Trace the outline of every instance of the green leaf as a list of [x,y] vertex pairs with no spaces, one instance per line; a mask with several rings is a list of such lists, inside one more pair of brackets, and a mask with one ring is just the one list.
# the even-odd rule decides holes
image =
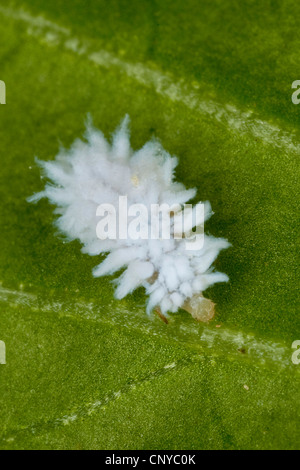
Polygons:
[[[300,7],[295,1],[218,1],[213,5],[208,1],[89,1],[89,6],[78,0],[51,1],[28,0],[19,5],[0,6],[0,77],[7,85],[6,105],[0,105],[1,172],[0,339],[6,346],[6,365],[0,365],[0,449],[299,449],[300,389],[300,366],[292,363],[292,343],[300,338],[297,290],[298,183],[300,142],[298,108],[290,101],[298,56],[297,13]],[[217,260],[217,268],[230,276],[230,283],[216,286],[206,293],[217,305],[216,319],[208,325],[198,324],[183,311],[175,315],[169,325],[145,314],[145,294],[141,289],[121,302],[114,299],[110,278],[94,280],[91,271],[97,260],[81,254],[79,243],[66,244],[55,235],[52,208],[44,201],[33,207],[25,199],[44,186],[33,158],[54,159],[60,145],[68,146],[83,133],[87,112],[108,138],[126,112],[132,117],[132,145],[138,149],[155,133],[166,149],[180,158],[176,177],[188,187],[198,187],[197,200],[210,200],[215,214],[207,226],[209,233],[227,238],[233,245]]]

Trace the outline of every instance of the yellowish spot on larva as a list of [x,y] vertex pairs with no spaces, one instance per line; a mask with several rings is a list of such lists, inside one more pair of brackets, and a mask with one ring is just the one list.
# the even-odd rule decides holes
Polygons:
[[131,179],[132,182],[135,187],[138,187],[139,185],[139,179],[137,175],[133,175]]

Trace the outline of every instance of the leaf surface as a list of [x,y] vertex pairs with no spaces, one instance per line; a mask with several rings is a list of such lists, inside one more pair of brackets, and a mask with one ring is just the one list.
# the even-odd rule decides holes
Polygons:
[[[297,50],[296,2],[253,2],[217,1],[214,7],[209,1],[165,2],[91,2],[88,9],[82,1],[28,1],[20,5],[0,5],[0,77],[7,85],[7,104],[0,107],[1,170],[0,339],[6,343],[7,365],[0,365],[0,448],[5,449],[294,449],[299,448],[300,391],[298,366],[292,363],[292,342],[300,339],[300,329],[297,298],[297,271],[299,151],[300,143],[298,109],[291,101]],[[216,286],[205,293],[218,305],[216,319],[208,325],[197,324],[182,311],[175,315],[169,325],[145,315],[145,295],[141,289],[121,302],[114,299],[110,278],[93,279],[91,271],[97,260],[81,254],[79,243],[66,244],[54,233],[52,208],[44,201],[33,207],[25,199],[44,186],[33,158],[53,159],[61,144],[67,147],[82,134],[87,113],[91,113],[96,124],[108,138],[126,112],[132,117],[132,147],[140,148],[154,133],[166,149],[179,157],[177,180],[198,189],[197,200],[210,200],[215,214],[205,229],[214,235],[227,238],[233,245],[217,259],[217,269],[230,275],[230,283]],[[284,47],[289,37],[291,48]]]

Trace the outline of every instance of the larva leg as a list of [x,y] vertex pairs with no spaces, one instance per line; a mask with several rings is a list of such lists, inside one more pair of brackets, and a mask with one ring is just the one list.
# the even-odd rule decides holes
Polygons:
[[163,315],[159,307],[157,307],[156,306],[155,311],[159,317],[164,323],[169,324],[169,322],[167,318]]

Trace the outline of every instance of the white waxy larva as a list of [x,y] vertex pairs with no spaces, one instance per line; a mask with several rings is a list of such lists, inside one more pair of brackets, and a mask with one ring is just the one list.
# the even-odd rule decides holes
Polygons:
[[[131,149],[128,126],[129,120],[126,116],[119,128],[114,133],[111,146],[101,132],[88,123],[85,140],[76,140],[69,150],[61,149],[55,160],[46,162],[37,161],[44,174],[50,181],[43,191],[31,197],[29,202],[36,202],[44,197],[56,206],[55,213],[59,215],[56,221],[56,225],[61,233],[70,241],[77,239],[83,246],[82,251],[92,256],[107,254],[106,258],[93,271],[95,277],[114,274],[123,268],[123,272],[116,281],[117,287],[115,293],[116,298],[121,299],[140,286],[144,287],[149,297],[147,308],[149,314],[155,309],[164,320],[170,312],[176,312],[179,308],[183,308],[199,321],[208,321],[214,316],[214,303],[203,297],[202,292],[217,282],[226,282],[229,278],[224,274],[213,270],[212,264],[221,250],[228,247],[229,243],[224,239],[205,235],[203,247],[193,250],[186,250],[187,237],[191,228],[199,228],[200,224],[189,219],[188,231],[182,231],[180,239],[175,229],[177,217],[181,214],[181,207],[195,196],[196,189],[187,190],[183,184],[174,181],[174,170],[177,165],[177,159],[166,152],[158,141],[153,139],[136,152]],[[110,204],[115,208],[116,219],[123,215],[118,203],[125,195],[130,205],[138,204],[144,206],[150,213],[152,205],[163,205],[176,206],[180,209],[169,211],[168,215],[172,230],[169,239],[121,238],[101,239],[96,235],[99,218],[97,210],[101,205]],[[210,205],[207,201],[204,205],[204,221],[212,215]],[[140,215],[140,221],[151,231],[150,222]]]

